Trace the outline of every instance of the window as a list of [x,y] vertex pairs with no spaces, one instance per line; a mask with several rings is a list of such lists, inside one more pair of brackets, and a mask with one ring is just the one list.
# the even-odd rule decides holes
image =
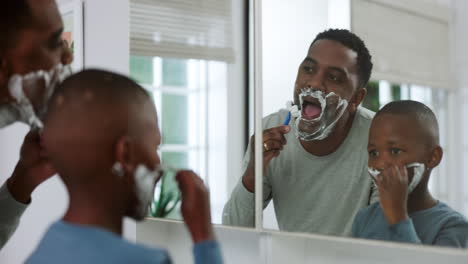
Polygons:
[[[160,155],[162,163],[178,169],[191,169],[203,178],[205,182],[209,182],[208,175],[208,166],[214,167],[214,164],[208,164],[209,156],[209,129],[217,122],[209,122],[209,92],[210,78],[214,78],[217,87],[226,87],[226,79],[227,63],[192,59],[178,59],[155,57],[132,56],[130,64],[131,76],[147,89],[153,97],[157,109],[162,140]],[[181,219],[179,214],[172,214],[166,217]],[[167,182],[173,188],[177,188],[173,183]]]
[[[162,135],[161,158],[163,163],[179,169],[187,168],[193,170],[202,177],[210,189],[212,216],[213,223],[221,223],[222,211],[232,187],[241,175],[242,158],[245,150],[246,126],[245,114],[246,110],[246,41],[247,35],[246,24],[245,1],[219,0],[171,0],[130,0],[130,72],[132,77],[152,94],[157,108],[160,128]],[[173,213],[165,217],[180,219],[180,215]],[[177,186],[167,183],[172,189]]]

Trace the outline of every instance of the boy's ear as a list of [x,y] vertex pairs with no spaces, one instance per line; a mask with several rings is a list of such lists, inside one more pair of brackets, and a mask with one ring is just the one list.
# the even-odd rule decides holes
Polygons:
[[349,110],[354,113],[357,109],[358,107],[364,99],[367,94],[367,89],[365,88],[359,88],[354,95],[351,100],[349,106]]
[[132,173],[136,167],[135,160],[135,149],[134,142],[128,137],[124,136],[124,137],[119,138],[116,144],[115,149],[115,161],[120,163],[121,164],[123,169],[126,174]]
[[431,155],[429,160],[427,166],[429,169],[432,169],[438,166],[440,163],[442,159],[443,155],[443,150],[440,146],[437,146],[431,151]]

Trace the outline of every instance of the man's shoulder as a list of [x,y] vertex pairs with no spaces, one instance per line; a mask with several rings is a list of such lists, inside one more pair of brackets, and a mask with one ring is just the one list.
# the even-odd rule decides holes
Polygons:
[[360,106],[359,106],[357,110],[357,117],[360,121],[368,123],[370,127],[370,124],[376,113],[364,107]]

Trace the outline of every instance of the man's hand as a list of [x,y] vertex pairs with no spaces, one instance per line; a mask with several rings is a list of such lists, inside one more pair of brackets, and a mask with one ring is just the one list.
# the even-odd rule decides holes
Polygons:
[[[287,143],[286,139],[284,135],[290,132],[290,126],[285,125],[263,130],[263,173],[265,174],[268,165],[272,159],[279,156],[284,147]],[[243,176],[242,181],[247,190],[254,193],[255,187],[254,158],[255,139],[252,135],[250,145],[252,148],[252,153],[250,161],[247,169]]]
[[194,242],[196,243],[208,240],[214,240],[214,234],[211,222],[210,202],[209,193],[201,178],[191,171],[180,171],[176,177],[182,197],[182,203],[181,207],[182,215]]
[[12,176],[8,180],[7,185],[10,192],[15,199],[20,202],[26,204],[30,202],[31,194],[37,186],[55,174],[56,172],[48,160],[42,156],[41,152],[42,152],[40,145],[40,137],[38,131],[30,131],[26,136],[20,152],[20,159],[16,166]]
[[408,218],[407,208],[408,192],[408,177],[406,168],[403,166],[399,166],[393,165],[382,171],[375,179],[379,192],[380,203],[387,221],[389,225],[394,225]]

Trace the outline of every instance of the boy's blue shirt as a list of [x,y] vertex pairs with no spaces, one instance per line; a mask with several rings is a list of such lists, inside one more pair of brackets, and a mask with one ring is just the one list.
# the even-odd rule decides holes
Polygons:
[[410,214],[409,218],[394,225],[389,226],[379,202],[374,203],[368,207],[361,210],[356,216],[353,225],[352,231],[353,237],[391,241],[443,246],[453,247],[466,248],[468,243],[468,221],[464,216],[452,209],[444,203],[439,201],[434,207]]
[[[59,263],[67,263],[71,264],[76,263],[110,263],[115,264],[122,263],[162,263],[160,264],[173,263],[167,251],[163,249],[155,249],[132,243],[111,232],[95,227],[71,224],[63,221],[58,221],[51,226],[35,251],[25,263],[32,264],[46,263],[50,264]],[[195,244],[193,250],[195,263],[219,264],[223,263],[219,244],[215,241],[207,241]]]

